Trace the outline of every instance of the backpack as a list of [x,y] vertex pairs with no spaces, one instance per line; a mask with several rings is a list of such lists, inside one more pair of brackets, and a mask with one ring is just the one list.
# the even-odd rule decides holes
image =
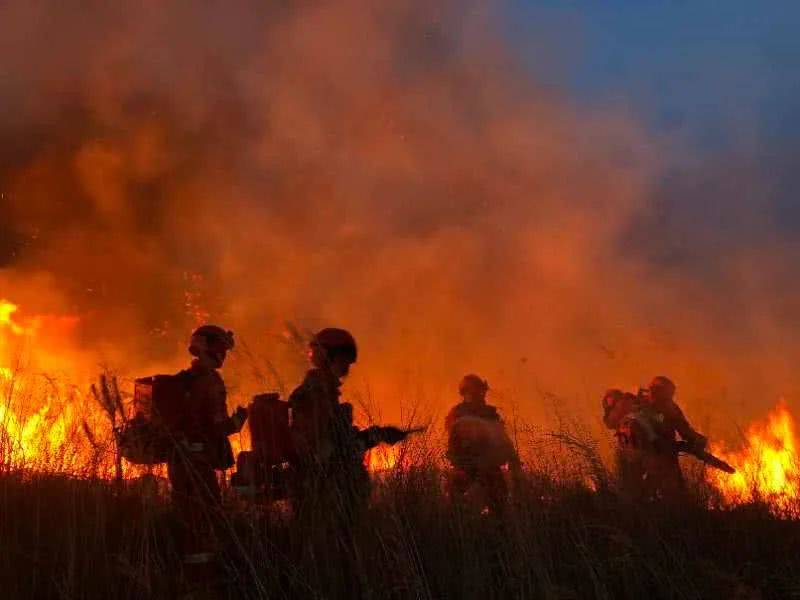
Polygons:
[[651,421],[651,416],[648,411],[641,409],[631,411],[622,418],[616,430],[615,435],[621,447],[628,449],[640,450],[652,450],[656,447],[658,440],[658,436]]
[[167,462],[170,458],[175,442],[183,424],[184,416],[190,408],[190,375],[186,370],[174,375],[157,375],[135,380],[133,405],[136,416],[116,432],[117,444],[121,456],[133,464],[154,465]]
[[290,461],[293,454],[292,441],[289,420],[289,403],[280,399],[279,394],[275,393],[259,394],[254,397],[248,409],[248,425],[251,436],[251,445],[255,459],[266,466],[276,466]]
[[289,403],[281,400],[277,393],[268,393],[255,396],[248,408],[248,418],[247,423],[250,433],[252,450],[239,452],[236,462],[237,469],[231,479],[232,485],[243,493],[252,493],[257,489],[264,487],[272,499],[284,499],[288,493],[287,469],[285,464],[292,461],[294,456],[289,419]]
[[451,425],[448,437],[448,449],[447,456],[450,462],[457,468],[468,470],[475,469],[488,469],[497,468],[513,460],[516,454],[513,445],[506,432],[502,421],[470,415],[463,415],[455,419]]

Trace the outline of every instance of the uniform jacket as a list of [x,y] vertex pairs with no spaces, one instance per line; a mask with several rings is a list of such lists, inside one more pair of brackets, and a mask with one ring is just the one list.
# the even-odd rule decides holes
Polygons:
[[307,458],[313,455],[330,455],[336,445],[338,412],[341,382],[331,372],[315,368],[308,371],[303,381],[291,394],[289,401],[292,412],[292,434],[294,449],[300,459]]
[[665,403],[642,405],[632,412],[629,419],[632,424],[633,438],[634,445],[641,449],[670,454],[675,452],[675,443],[678,435],[691,444],[700,443],[704,438],[691,427],[679,406],[673,400]]
[[471,470],[478,469],[496,468],[515,459],[516,455],[512,442],[507,435],[501,418],[495,406],[484,404],[461,402],[450,411],[445,420],[445,426],[448,437],[447,457],[456,468]]
[[237,428],[229,416],[227,409],[227,392],[222,378],[217,370],[203,366],[195,361],[190,368],[179,373],[178,376],[185,379],[189,400],[184,418],[184,424],[181,428],[181,433],[188,443],[190,448],[196,448],[214,468],[225,469],[233,465],[233,455],[228,436],[236,432]]

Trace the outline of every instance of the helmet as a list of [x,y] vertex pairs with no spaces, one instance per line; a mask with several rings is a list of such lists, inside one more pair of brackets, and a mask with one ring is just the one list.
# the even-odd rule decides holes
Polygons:
[[485,393],[489,390],[489,386],[486,380],[483,379],[477,375],[473,374],[467,374],[462,379],[459,385],[459,393],[462,397],[469,392],[474,391],[478,393]]
[[195,330],[192,334],[190,342],[189,351],[193,356],[199,356],[200,353],[205,351],[215,354],[220,354],[234,349],[234,341],[233,332],[224,329],[215,325],[203,325]]
[[314,335],[310,343],[312,351],[318,348],[324,351],[330,361],[334,356],[343,354],[354,364],[357,359],[357,347],[356,342],[352,335],[346,330],[338,328],[325,328]]
[[649,390],[652,395],[657,390],[662,390],[667,391],[668,389],[670,393],[674,393],[676,389],[674,382],[665,376],[655,376],[649,386]]

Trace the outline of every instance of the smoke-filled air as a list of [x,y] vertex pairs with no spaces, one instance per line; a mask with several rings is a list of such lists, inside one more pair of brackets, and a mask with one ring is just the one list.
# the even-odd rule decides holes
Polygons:
[[[576,415],[598,431],[599,398],[607,387],[638,388],[656,374],[669,374],[678,385],[678,397],[693,419],[736,447],[737,431],[787,397],[789,409],[798,386],[791,310],[798,302],[797,284],[785,275],[796,253],[768,234],[711,244],[692,264],[660,258],[651,249],[716,224],[665,219],[664,144],[621,105],[588,108],[552,84],[542,84],[505,34],[503,7],[447,2],[93,2],[77,8],[54,2],[11,2],[0,7],[0,299],[0,358],[7,378],[16,368],[49,374],[84,389],[105,368],[126,379],[185,366],[188,334],[203,321],[233,329],[238,344],[225,369],[232,404],[258,390],[291,390],[306,368],[302,337],[327,325],[346,327],[358,338],[360,357],[344,389],[391,419],[414,413],[439,418],[455,400],[460,376],[475,371],[488,379],[495,404],[526,422],[549,422],[556,413]],[[742,220],[767,220],[766,200],[751,209],[730,206]],[[712,205],[726,215],[724,199],[697,196]],[[91,397],[81,390],[74,401],[92,405]]]
[[675,377],[682,400],[700,415],[714,413],[714,427],[749,417],[797,387],[786,315],[797,297],[772,244],[754,248],[730,242],[723,259],[686,268],[652,260],[651,247],[664,243],[653,198],[660,184],[659,139],[648,138],[623,110],[589,110],[537,82],[500,33],[501,17],[478,3],[466,10],[458,3],[410,2],[393,8],[352,1],[333,3],[96,3],[79,11],[49,2],[9,3],[2,8],[2,97],[0,176],[2,227],[0,295],[19,307],[18,316],[49,315],[40,337],[57,339],[58,367],[107,365],[130,374],[151,365],[180,363],[188,334],[197,319],[223,322],[254,351],[283,368],[280,340],[288,321],[302,330],[338,323],[355,331],[363,353],[351,385],[369,385],[389,414],[403,397],[424,391],[431,409],[448,404],[462,372],[479,370],[528,417],[545,416],[544,394],[556,394],[573,408],[593,409],[606,386],[637,386],[663,370]]
[[731,598],[747,600],[800,597],[800,414],[798,240],[800,9],[785,0],[750,3],[509,0],[117,0],[0,0],[0,587],[7,598],[230,599],[424,599]]

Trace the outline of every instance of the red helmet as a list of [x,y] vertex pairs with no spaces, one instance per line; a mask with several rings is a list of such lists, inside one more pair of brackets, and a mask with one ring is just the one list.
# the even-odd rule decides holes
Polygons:
[[462,379],[459,385],[459,393],[462,397],[469,392],[474,391],[479,394],[486,393],[489,389],[488,382],[475,374],[467,374]]
[[348,331],[338,328],[325,328],[314,335],[310,343],[312,351],[318,348],[324,351],[329,361],[332,360],[335,355],[345,355],[352,363],[356,362],[358,353],[355,339]]
[[215,354],[220,354],[234,349],[234,341],[233,332],[214,325],[203,325],[195,330],[192,334],[190,342],[189,351],[193,356],[198,356],[203,351]]

